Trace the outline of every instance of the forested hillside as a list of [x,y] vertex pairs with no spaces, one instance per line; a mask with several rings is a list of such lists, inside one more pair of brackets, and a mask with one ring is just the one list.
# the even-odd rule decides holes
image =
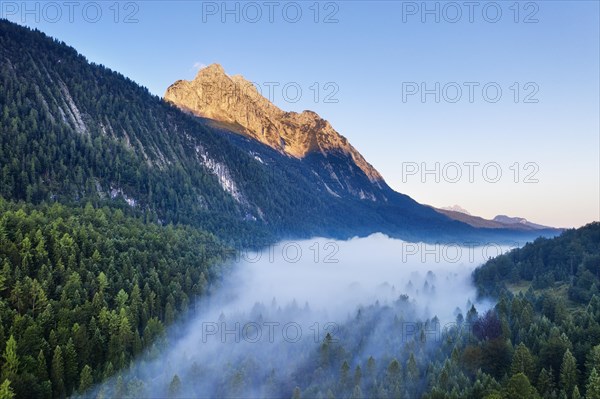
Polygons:
[[[101,66],[90,64],[74,50],[43,35],[4,21],[0,21],[0,45],[3,51],[0,57],[0,101],[1,107],[0,134],[0,193],[4,198],[35,203],[54,201],[77,205],[90,201],[96,205],[120,206],[125,212],[143,214],[148,221],[188,223],[206,228],[224,237],[241,241],[261,241],[255,236],[266,235],[249,223],[240,223],[249,209],[237,205],[234,198],[221,187],[219,179],[235,173],[236,179],[260,187],[270,177],[249,157],[183,114],[167,106],[158,98],[128,79]],[[210,173],[209,158],[213,168],[221,167],[220,173]],[[202,163],[201,155],[208,157],[206,162]],[[228,160],[230,170],[223,163]]]
[[121,210],[95,209],[90,205],[83,208],[71,208],[59,205],[37,207],[17,205],[0,200],[0,347],[4,349],[1,364],[1,378],[19,398],[59,398],[86,389],[124,367],[145,348],[159,343],[167,325],[189,310],[194,298],[207,292],[211,282],[218,280],[227,251],[212,235],[187,227],[160,226],[125,216]]
[[596,222],[578,229],[568,231],[553,239],[540,239],[489,261],[474,272],[474,280],[482,294],[493,296],[498,302],[494,309],[463,330],[463,341],[457,343],[441,371],[434,373],[429,398],[483,397],[488,398],[581,398],[600,399],[600,296],[598,292],[600,269],[600,223]]
[[600,224],[596,222],[579,229],[568,230],[558,237],[551,239],[541,237],[521,248],[515,249],[508,254],[489,261],[486,265],[475,272],[475,280],[483,293],[496,294],[503,289],[525,284],[536,290],[555,288],[565,289],[568,299],[578,304],[584,305],[588,303],[594,295],[600,295]]

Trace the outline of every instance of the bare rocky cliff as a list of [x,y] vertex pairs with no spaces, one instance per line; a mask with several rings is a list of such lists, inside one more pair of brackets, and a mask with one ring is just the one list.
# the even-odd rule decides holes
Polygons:
[[193,81],[177,81],[167,89],[164,99],[187,112],[229,124],[237,132],[265,144],[278,151],[299,159],[304,158],[311,154],[320,153],[326,157],[331,154],[349,157],[356,166],[367,176],[370,181],[378,186],[384,179],[344,137],[334,130],[328,122],[312,111],[288,112],[281,110],[260,94],[254,85],[240,76],[228,76],[220,65],[214,64],[200,70]]

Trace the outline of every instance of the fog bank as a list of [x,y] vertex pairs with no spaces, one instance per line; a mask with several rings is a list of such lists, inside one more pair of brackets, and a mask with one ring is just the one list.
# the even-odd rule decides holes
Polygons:
[[94,389],[93,395],[115,396],[115,394],[150,397],[292,397],[295,386],[323,396],[332,383],[339,390],[339,382],[331,382],[331,375],[342,378],[347,364],[351,369],[364,367],[369,358],[379,361],[378,368],[383,369],[392,358],[404,361],[411,355],[416,356],[425,368],[427,355],[443,340],[445,329],[454,325],[458,315],[465,315],[473,303],[480,313],[491,305],[476,302],[476,291],[469,278],[472,270],[488,258],[508,250],[492,244],[437,245],[405,242],[377,234],[368,237],[341,241],[319,239],[279,243],[260,252],[242,253],[234,263],[231,274],[225,277],[222,287],[209,297],[198,300],[192,320],[172,327],[163,350],[146,354],[121,375]]

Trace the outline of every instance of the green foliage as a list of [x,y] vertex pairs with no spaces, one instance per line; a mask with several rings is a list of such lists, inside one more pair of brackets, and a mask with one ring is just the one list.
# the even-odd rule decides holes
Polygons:
[[[558,237],[551,239],[539,238],[521,248],[514,249],[508,253],[488,261],[485,266],[476,270],[474,274],[474,279],[482,293],[498,295],[501,291],[510,282],[507,276],[517,275],[518,279],[531,282],[533,289],[540,289],[551,288],[559,284],[568,284],[568,298],[578,304],[587,305],[594,295],[599,295],[600,277],[600,222],[595,222],[578,229],[567,230]],[[564,317],[566,309],[553,309],[550,302],[546,311],[549,318],[553,321]]]
[[596,368],[593,368],[590,373],[586,386],[586,399],[600,399],[600,377],[597,372]]
[[61,348],[60,346],[56,346],[52,359],[51,370],[51,378],[53,390],[53,396],[58,398],[62,398],[66,396],[65,379],[64,365],[64,361]]
[[[496,308],[504,326],[503,334],[517,344],[513,354],[510,370],[511,379],[520,374],[535,384],[541,397],[559,397],[572,398],[593,395],[597,377],[592,378],[593,371],[600,363],[600,304],[600,298],[595,291],[599,281],[600,261],[600,223],[595,222],[576,230],[570,230],[551,240],[541,238],[532,243],[491,260],[474,272],[473,277],[482,294],[495,293],[501,297]],[[510,285],[511,276],[517,274],[521,280],[530,281],[533,286],[526,292],[515,295],[505,288]]]
[[6,381],[5,379],[1,385],[0,383],[0,399],[12,399],[16,396],[15,395],[10,385],[10,381],[6,379]]
[[592,369],[596,368],[596,370],[600,370],[600,343],[592,348],[586,357],[585,366],[588,371],[587,376],[591,371]]
[[81,371],[79,385],[79,392],[81,393],[85,393],[87,389],[88,389],[92,386],[93,382],[92,370],[90,366],[89,365],[85,365],[83,369]]
[[514,375],[519,373],[523,373],[530,381],[534,378],[535,372],[535,365],[534,360],[528,348],[523,344],[525,343],[520,343],[517,347],[513,356],[511,368],[511,374]]
[[566,392],[568,396],[572,396],[573,390],[577,384],[577,367],[576,360],[568,348],[564,355],[560,371],[560,385],[562,389]]
[[535,388],[531,385],[529,380],[525,374],[521,373],[517,373],[511,377],[506,385],[505,391],[503,397],[506,399],[534,399],[539,398],[539,395]]
[[108,377],[117,369],[128,366],[131,359],[145,348],[163,342],[167,312],[169,321],[187,315],[189,299],[205,293],[221,274],[219,266],[230,252],[212,235],[190,227],[161,226],[126,216],[122,211],[105,208],[71,208],[56,204],[49,206],[35,206],[9,203],[0,198],[0,223],[4,232],[0,249],[0,272],[4,278],[5,288],[0,294],[0,336],[4,349],[0,363],[3,379],[10,380],[11,388],[18,398],[68,396]]
[[554,379],[551,372],[546,369],[547,368],[542,368],[542,369],[538,377],[537,388],[539,393],[544,397],[552,397],[555,393],[555,388]]
[[6,347],[3,355],[2,374],[2,379],[10,379],[14,380],[18,372],[19,362],[17,351],[17,344],[15,339],[12,334],[9,339],[6,343]]

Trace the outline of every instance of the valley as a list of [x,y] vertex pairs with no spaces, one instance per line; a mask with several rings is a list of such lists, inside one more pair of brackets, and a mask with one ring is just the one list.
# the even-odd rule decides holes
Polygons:
[[[96,9],[96,19],[70,12],[68,21],[46,15],[62,5],[27,1],[0,3],[0,399],[58,398],[527,399],[600,399],[600,223],[598,219],[597,121],[596,2],[561,7],[561,2],[485,5],[501,11],[495,20],[449,21],[451,5],[434,4],[417,19],[417,4],[348,2],[283,3],[283,19],[250,14],[262,5],[231,2],[82,2],[83,10]],[[461,99],[449,94],[459,81],[467,87],[484,87],[483,95]],[[272,88],[306,87],[293,98],[272,96]],[[470,177],[491,165],[498,172],[495,179]],[[446,173],[453,168],[465,179],[456,179]],[[490,98],[489,87],[502,89]]]

